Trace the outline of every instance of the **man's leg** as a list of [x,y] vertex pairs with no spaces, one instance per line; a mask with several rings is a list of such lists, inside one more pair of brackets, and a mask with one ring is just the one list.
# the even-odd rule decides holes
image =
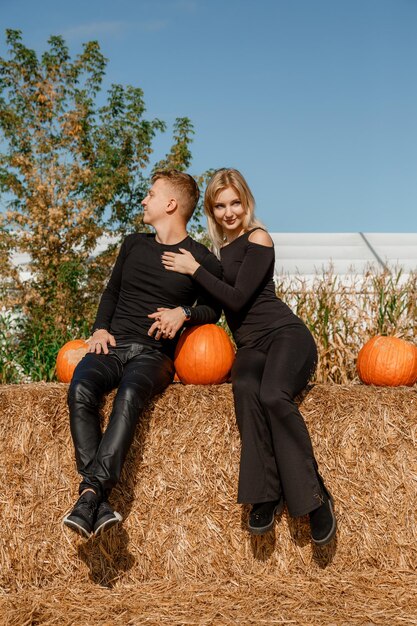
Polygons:
[[123,372],[123,365],[121,360],[111,351],[108,355],[89,353],[83,358],[75,370],[68,394],[68,402],[70,417],[70,425],[75,451],[77,470],[83,478],[79,491],[80,495],[87,488],[91,487],[101,496],[100,483],[96,481],[93,468],[96,456],[102,437],[100,422],[100,405],[103,395],[118,386]]
[[138,419],[145,405],[151,397],[163,391],[172,381],[174,373],[174,365],[170,358],[158,351],[141,346],[140,353],[132,357],[127,363],[124,368],[108,425],[101,439],[91,470],[96,482],[98,482],[104,499],[106,499],[119,479],[126,456],[133,440]]
[[[98,355],[90,353],[84,357],[75,370],[68,394],[71,432],[74,444],[78,472],[82,475],[83,479],[79,489],[80,497],[70,513],[64,517],[64,524],[87,538],[91,535],[96,520],[97,510],[104,507],[99,503],[102,498],[100,483],[97,482],[91,470],[102,438],[100,423],[99,407],[103,394],[116,387],[120,379],[123,367],[120,359],[111,353],[107,355]],[[114,517],[118,522],[120,517],[112,511]]]

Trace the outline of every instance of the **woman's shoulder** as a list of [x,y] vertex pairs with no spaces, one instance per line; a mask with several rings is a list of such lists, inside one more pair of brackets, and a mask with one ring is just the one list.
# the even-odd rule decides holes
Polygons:
[[273,247],[274,245],[273,241],[271,237],[267,231],[261,228],[256,228],[249,233],[248,240],[251,243],[256,243],[256,244],[268,247]]

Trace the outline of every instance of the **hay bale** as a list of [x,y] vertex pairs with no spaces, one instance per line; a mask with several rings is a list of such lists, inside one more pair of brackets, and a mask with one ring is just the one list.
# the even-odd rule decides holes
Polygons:
[[[66,407],[67,384],[36,384],[0,387],[0,435],[4,448],[0,476],[3,492],[1,510],[0,581],[5,624],[105,623],[105,610],[112,615],[107,624],[127,624],[136,610],[148,616],[142,623],[256,624],[263,623],[332,624],[411,624],[410,616],[417,614],[415,587],[417,487],[416,483],[417,399],[414,389],[316,385],[304,398],[300,406],[310,430],[321,471],[336,501],[339,530],[336,543],[323,549],[311,546],[307,518],[291,520],[284,511],[273,532],[261,537],[251,537],[244,528],[249,509],[235,504],[239,449],[230,384],[208,387],[172,385],[148,407],[138,430],[119,485],[112,493],[112,502],[125,518],[122,528],[110,531],[99,540],[85,541],[61,526],[62,515],[74,502],[78,483]],[[92,599],[91,618],[81,619],[79,596]],[[355,621],[350,621],[345,608],[357,593]],[[104,420],[108,418],[113,393],[103,407]],[[75,620],[65,622],[68,602]],[[182,611],[190,611],[196,621],[185,621]],[[41,617],[25,623],[30,612]],[[97,585],[111,588],[109,597]],[[170,623],[163,611],[175,615]]]
[[249,625],[258,626],[265,624],[301,626],[409,626],[416,624],[417,602],[415,591],[416,578],[403,573],[393,577],[390,573],[371,570],[363,574],[346,572],[342,577],[335,577],[332,573],[324,572],[312,577],[297,574],[290,579],[269,575],[258,578],[242,574],[239,580],[198,581],[183,583],[172,580],[152,581],[110,589],[95,588],[87,583],[80,583],[68,589],[55,586],[47,590],[23,590],[0,599],[0,615],[4,616],[2,626],[40,625],[45,626],[91,626],[135,626],[141,624],[176,626],[192,625],[207,626]]

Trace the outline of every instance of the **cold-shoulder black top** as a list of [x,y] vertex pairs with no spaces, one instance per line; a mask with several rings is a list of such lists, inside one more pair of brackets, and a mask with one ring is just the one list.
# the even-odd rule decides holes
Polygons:
[[276,296],[275,285],[273,280],[275,257],[274,246],[269,247],[249,241],[249,234],[257,229],[253,229],[243,234],[221,249],[220,258],[223,270],[223,280],[220,280],[201,265],[193,275],[193,279],[222,304],[228,325],[231,330],[238,348],[245,347],[256,347],[265,336],[277,329],[287,325],[304,324],[291,310],[291,309]]

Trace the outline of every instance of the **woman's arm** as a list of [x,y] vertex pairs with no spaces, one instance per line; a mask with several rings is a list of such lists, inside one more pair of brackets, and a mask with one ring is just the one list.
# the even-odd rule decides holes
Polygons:
[[[216,299],[198,285],[196,285],[196,300],[192,306],[188,307],[190,310],[190,318],[186,321],[184,310],[182,306],[171,309],[161,307],[151,314],[147,316],[154,321],[148,332],[150,336],[154,335],[156,339],[163,338],[172,338],[184,325],[189,326],[205,324],[215,324],[221,316],[221,307]],[[221,266],[217,258],[212,253],[207,252],[206,256],[202,259],[201,264],[211,274],[221,278],[222,273]],[[179,257],[179,265],[183,257],[187,259],[186,263],[190,263],[190,272],[194,271],[192,263],[199,267],[200,265],[188,251],[184,250],[187,254],[166,253],[167,255]],[[180,271],[173,268],[173,261],[168,261],[171,271]],[[187,270],[179,273],[189,273]]]
[[166,269],[170,271],[174,271],[183,274],[193,275],[200,265],[195,259],[193,255],[187,250],[179,247],[180,253],[164,252],[162,256],[162,262]]
[[229,285],[209,272],[195,261],[191,254],[184,250],[182,254],[167,253],[163,256],[162,260],[167,269],[189,274],[209,293],[219,301],[222,305],[235,312],[241,310],[251,299],[263,282],[274,259],[274,252],[273,243],[269,235],[264,231],[254,231],[249,238],[246,252],[234,285]]

